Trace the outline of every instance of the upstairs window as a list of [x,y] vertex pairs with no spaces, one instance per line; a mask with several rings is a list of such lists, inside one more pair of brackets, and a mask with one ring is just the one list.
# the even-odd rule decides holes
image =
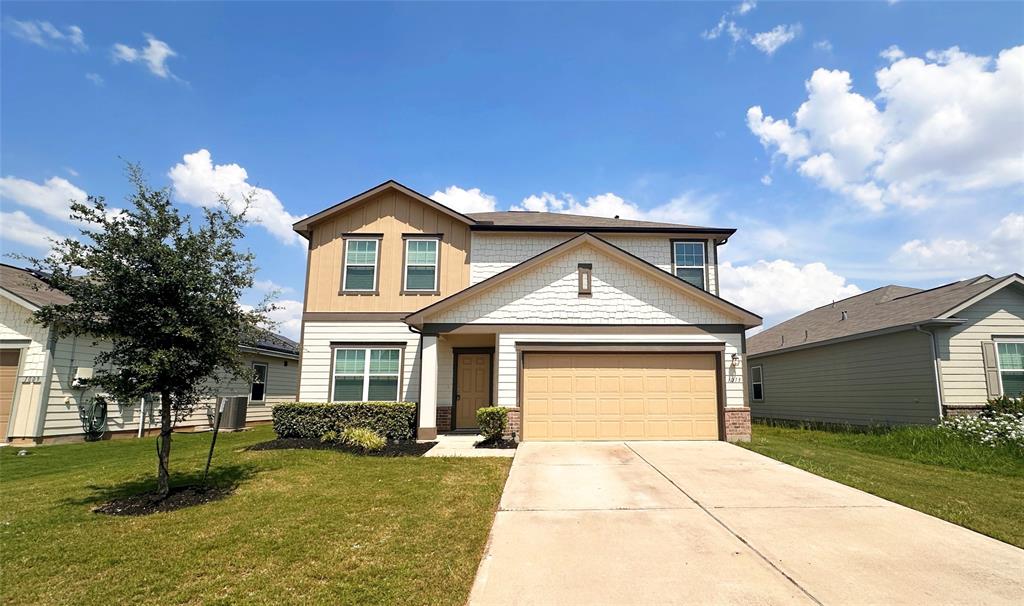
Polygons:
[[377,273],[380,241],[376,239],[351,238],[345,240],[345,254],[342,290],[348,292],[375,292],[377,288]]
[[761,365],[751,367],[751,396],[754,401],[763,401],[764,397],[763,374],[762,366]]
[[438,271],[439,243],[438,239],[406,238],[405,247],[404,290],[412,292],[438,292]]
[[706,254],[705,241],[673,241],[673,265],[675,275],[701,289],[706,289]]
[[1024,341],[1007,341],[996,343],[999,373],[1002,395],[1016,398],[1024,394]]
[[346,347],[334,349],[334,363],[332,400],[345,402],[356,401],[398,401],[401,351],[397,348],[352,348]]

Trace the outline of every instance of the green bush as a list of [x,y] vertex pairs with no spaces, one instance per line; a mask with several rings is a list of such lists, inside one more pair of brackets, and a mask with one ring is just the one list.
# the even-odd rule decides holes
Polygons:
[[1004,395],[997,398],[989,399],[983,412],[983,416],[994,416],[1000,414],[1008,414],[1024,416],[1024,397],[1019,397],[1015,398]]
[[477,419],[481,434],[485,440],[494,441],[501,439],[505,434],[507,429],[508,409],[505,407],[480,407],[476,412]]
[[348,427],[341,434],[341,442],[350,447],[366,452],[376,452],[384,449],[387,444],[387,440],[372,430],[366,428],[356,427]]
[[332,430],[329,430],[320,436],[320,443],[332,443],[338,441],[338,433]]
[[360,427],[370,429],[388,440],[408,440],[414,437],[416,404],[408,402],[305,403],[278,403],[273,409],[273,427],[279,438],[294,438],[318,440],[326,433],[332,431],[338,434],[351,427]]

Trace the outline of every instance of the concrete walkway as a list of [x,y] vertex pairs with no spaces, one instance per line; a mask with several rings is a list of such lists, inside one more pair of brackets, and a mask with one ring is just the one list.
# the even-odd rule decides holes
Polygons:
[[469,602],[473,604],[1024,604],[1024,551],[995,540],[729,444],[718,442],[632,442],[628,443],[524,443],[517,452]]
[[475,444],[483,440],[482,436],[478,434],[452,434],[440,434],[435,438],[436,445],[422,456],[427,457],[513,457],[517,449],[491,448],[476,448]]

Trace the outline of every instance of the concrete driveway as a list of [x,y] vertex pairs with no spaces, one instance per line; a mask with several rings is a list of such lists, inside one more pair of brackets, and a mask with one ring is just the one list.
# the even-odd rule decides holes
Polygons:
[[518,449],[470,599],[470,604],[975,604],[1024,603],[1024,551],[995,540],[726,443],[718,442],[632,442],[628,443],[525,443]]

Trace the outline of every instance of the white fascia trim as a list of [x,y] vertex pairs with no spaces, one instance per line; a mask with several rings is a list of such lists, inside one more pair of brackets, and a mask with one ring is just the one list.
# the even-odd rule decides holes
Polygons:
[[20,296],[4,288],[0,287],[0,295],[34,312],[40,309],[40,307],[32,303]]
[[1011,284],[1016,284],[1024,287],[1024,280],[1018,275],[1012,275],[1005,279],[995,284],[990,288],[960,304],[948,311],[938,316],[939,319],[945,319],[969,307]]

